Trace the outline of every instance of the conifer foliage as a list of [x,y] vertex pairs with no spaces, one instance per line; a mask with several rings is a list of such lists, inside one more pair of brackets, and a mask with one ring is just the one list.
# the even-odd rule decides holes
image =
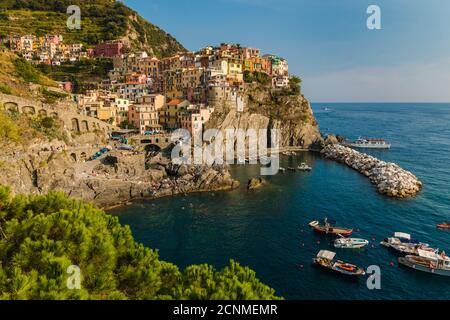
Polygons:
[[[255,272],[232,261],[221,272],[208,265],[194,265],[181,272],[174,264],[159,260],[157,251],[145,247],[135,242],[129,227],[120,225],[118,218],[110,215],[88,203],[72,199],[61,193],[54,192],[41,196],[27,196],[19,195],[12,198],[10,188],[0,186],[0,299],[47,299],[54,300],[77,299],[152,299],[277,299],[274,290],[263,284],[256,277]],[[69,266],[79,266],[81,279],[81,289],[69,289],[67,283]]]

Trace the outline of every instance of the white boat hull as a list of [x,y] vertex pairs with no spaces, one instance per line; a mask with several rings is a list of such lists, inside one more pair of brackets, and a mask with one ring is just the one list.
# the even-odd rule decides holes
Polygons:
[[368,245],[370,243],[366,240],[362,239],[354,239],[350,238],[348,239],[339,239],[335,240],[334,245],[334,247],[344,249],[359,249],[364,247]]
[[342,145],[353,148],[366,149],[389,149],[391,148],[391,144],[380,145],[362,144],[347,143]]
[[422,265],[413,263],[407,259],[405,258],[399,258],[399,263],[403,265],[412,269],[432,274],[443,276],[450,276],[450,269],[436,269],[428,268]]

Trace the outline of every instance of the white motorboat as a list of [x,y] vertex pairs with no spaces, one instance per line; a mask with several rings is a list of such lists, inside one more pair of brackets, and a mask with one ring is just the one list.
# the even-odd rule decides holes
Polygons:
[[297,168],[298,170],[303,171],[310,171],[313,169],[305,163],[301,163]]
[[355,148],[380,149],[389,149],[391,148],[391,144],[385,140],[384,139],[364,138],[359,138],[355,141],[346,141],[342,144],[348,147]]
[[334,247],[338,248],[353,249],[359,249],[364,247],[368,245],[369,241],[364,239],[352,238],[346,238],[342,237],[340,238],[335,240],[334,243]]

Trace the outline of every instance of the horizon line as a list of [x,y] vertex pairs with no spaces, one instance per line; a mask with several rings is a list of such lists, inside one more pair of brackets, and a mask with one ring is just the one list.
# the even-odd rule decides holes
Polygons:
[[338,104],[355,104],[359,103],[372,104],[381,104],[385,103],[396,104],[408,104],[412,103],[416,104],[420,103],[427,104],[450,104],[450,101],[442,102],[435,102],[415,101],[396,102],[390,101],[371,101],[373,102],[367,101],[333,101],[310,101],[310,103],[321,104],[329,103]]

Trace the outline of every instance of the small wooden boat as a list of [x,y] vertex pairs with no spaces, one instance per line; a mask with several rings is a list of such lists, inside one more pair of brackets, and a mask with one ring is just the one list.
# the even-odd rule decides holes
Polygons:
[[324,222],[322,226],[319,221],[313,221],[309,224],[313,229],[316,233],[328,235],[339,236],[348,237],[353,233],[353,229],[332,226],[336,223],[335,222],[326,218],[325,218],[323,222]]
[[365,275],[364,269],[352,264],[341,261],[335,261],[334,258],[336,255],[336,253],[329,251],[325,250],[321,250],[318,254],[316,258],[313,259],[313,263],[316,265],[330,270],[344,275],[353,276],[361,276]]
[[450,222],[445,222],[447,223],[442,223],[437,225],[437,228],[445,230],[450,230]]
[[413,269],[416,270],[442,276],[450,276],[450,258],[443,252],[439,255],[438,251],[432,252],[420,250],[418,256],[410,255],[404,257],[400,257],[398,261],[400,264]]
[[337,248],[352,249],[359,249],[364,247],[368,245],[369,241],[364,239],[352,238],[346,238],[342,237],[340,238],[335,240],[333,244],[335,245],[333,246]]
[[298,171],[297,170],[296,168],[290,167],[289,166],[288,170],[294,172]]

